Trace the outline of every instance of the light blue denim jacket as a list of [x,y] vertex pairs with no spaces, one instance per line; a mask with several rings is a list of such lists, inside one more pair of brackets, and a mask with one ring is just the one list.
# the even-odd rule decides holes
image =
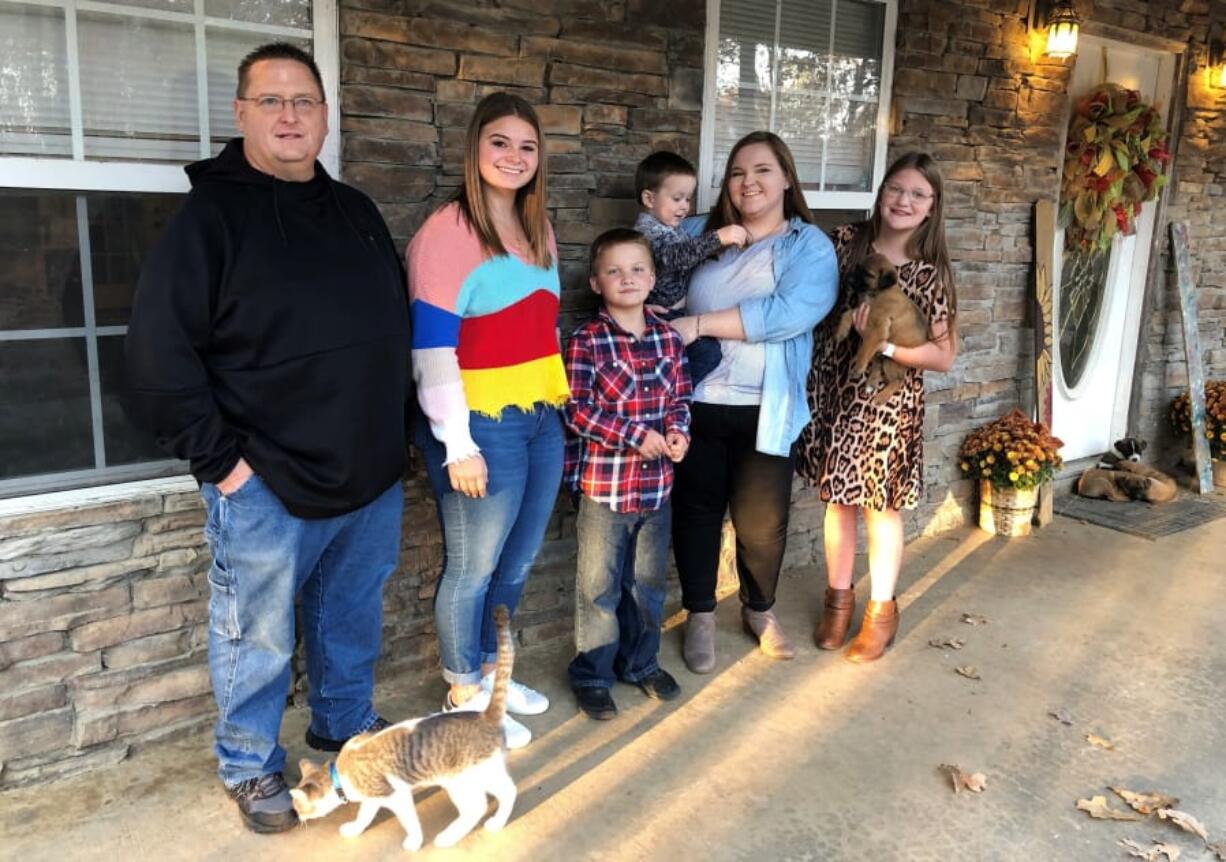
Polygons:
[[[756,443],[756,450],[770,455],[787,456],[792,445],[810,419],[805,387],[812,359],[813,330],[832,309],[838,294],[838,270],[833,244],[821,230],[794,216],[784,232],[773,240],[773,270],[776,288],[772,294],[747,300],[738,305],[747,342],[765,344],[765,368]],[[704,232],[707,214],[687,218],[681,227],[690,235]]]

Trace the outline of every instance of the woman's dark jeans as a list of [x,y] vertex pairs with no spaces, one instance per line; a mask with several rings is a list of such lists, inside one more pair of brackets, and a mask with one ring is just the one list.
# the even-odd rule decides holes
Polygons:
[[755,611],[771,609],[785,549],[795,453],[785,457],[766,455],[755,450],[758,406],[729,406],[696,402],[692,405],[691,444],[685,459],[677,465],[672,500],[673,514],[672,535],[685,609],[694,612],[714,611],[722,525],[726,509],[730,514],[736,534],[736,556],[742,604]]

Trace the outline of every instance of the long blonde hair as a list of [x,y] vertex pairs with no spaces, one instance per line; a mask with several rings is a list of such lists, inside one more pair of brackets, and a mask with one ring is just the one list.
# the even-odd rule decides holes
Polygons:
[[905,251],[908,258],[932,264],[936,269],[939,283],[949,309],[949,332],[956,337],[957,298],[946,240],[943,212],[943,182],[935,162],[929,154],[919,151],[912,151],[899,156],[889,167],[879,188],[870,217],[859,225],[852,242],[848,260],[853,266],[866,258],[881,229],[881,199],[886,184],[898,173],[909,168],[919,172],[933,189],[934,197],[929,217],[914,230],[908,239]]
[[729,153],[719,195],[705,226],[705,230],[717,230],[727,225],[740,223],[741,215],[732,204],[728,189],[733,163],[740,150],[749,145],[764,143],[770,147],[784,174],[789,187],[783,194],[784,217],[789,220],[796,216],[813,225],[815,220],[805,201],[792,153],[784,141],[772,132],[760,130],[748,134],[738,140]]
[[504,92],[494,92],[482,99],[476,107],[468,126],[465,139],[464,182],[453,198],[467,222],[475,232],[484,250],[492,256],[508,254],[494,226],[485,200],[479,163],[480,133],[486,125],[504,117],[513,116],[525,121],[535,130],[538,142],[538,164],[534,179],[516,192],[515,209],[529,244],[533,263],[542,268],[549,268],[554,264],[549,245],[549,224],[546,208],[547,176],[544,138],[539,117],[531,105],[520,96]]

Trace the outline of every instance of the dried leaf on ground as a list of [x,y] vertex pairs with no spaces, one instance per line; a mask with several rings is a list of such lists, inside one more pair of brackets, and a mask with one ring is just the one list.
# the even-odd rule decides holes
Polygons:
[[1115,750],[1115,745],[1110,739],[1091,733],[1086,735],[1086,741],[1095,746],[1108,750]]
[[1215,854],[1216,858],[1222,862],[1226,862],[1226,842],[1218,842],[1220,843],[1208,844],[1206,845],[1208,850]]
[[939,769],[950,777],[956,795],[963,789],[978,793],[983,791],[986,786],[986,777],[984,773],[967,773],[958,766],[951,764],[940,764]]
[[1208,834],[1204,826],[1192,815],[1186,812],[1168,808],[1163,808],[1156,811],[1160,819],[1169,820],[1187,832],[1197,835],[1208,844]]
[[1131,811],[1111,808],[1105,796],[1101,795],[1086,799],[1079,799],[1076,803],[1076,808],[1085,812],[1094,819],[1117,820],[1142,820],[1141,816]]
[[940,649],[953,649],[957,650],[962,649],[965,644],[965,640],[958,638],[938,638],[932,639],[928,642],[929,646]]
[[1072,718],[1067,709],[1063,707],[1054,711],[1049,711],[1049,715],[1063,724],[1071,726],[1074,723]]
[[955,668],[956,673],[966,678],[973,680],[980,680],[981,677],[976,667],[972,665],[968,665],[964,666],[960,666]]
[[983,625],[989,622],[988,618],[980,615],[971,614],[967,613],[963,613],[961,617],[961,622],[974,626]]
[[1145,848],[1137,842],[1130,839],[1123,839],[1117,843],[1126,848],[1131,856],[1141,858],[1150,862],[1161,862],[1159,856],[1165,856],[1168,862],[1177,862],[1181,853],[1181,848],[1173,844],[1163,843],[1158,839],[1153,839],[1153,846]]
[[1162,808],[1172,808],[1180,803],[1177,798],[1153,791],[1141,793],[1112,786],[1110,789],[1124,800],[1135,810],[1147,816]]

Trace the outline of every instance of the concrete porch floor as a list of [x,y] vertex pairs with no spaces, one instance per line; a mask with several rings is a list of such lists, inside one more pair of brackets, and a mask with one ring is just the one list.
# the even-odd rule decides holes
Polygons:
[[[685,688],[682,700],[667,705],[648,701],[628,686],[613,691],[623,713],[614,721],[595,724],[578,715],[565,683],[566,645],[521,653],[515,676],[549,693],[555,704],[545,716],[527,719],[537,738],[509,761],[521,795],[510,823],[499,835],[477,830],[453,850],[422,849],[417,858],[464,860],[1100,860],[1128,858],[1116,840],[1161,837],[1184,848],[1184,861],[1213,858],[1198,839],[1156,819],[1135,823],[1092,820],[1074,808],[1076,799],[1109,793],[1107,785],[1171,793],[1206,826],[1213,842],[1226,839],[1226,638],[1221,609],[1226,602],[1226,520],[1153,542],[1058,517],[1052,525],[1027,539],[994,539],[973,529],[915,543],[908,549],[899,599],[904,608],[898,643],[884,661],[859,667],[810,645],[821,584],[812,572],[789,572],[780,587],[779,615],[803,645],[798,660],[779,664],[763,657],[740,631],[735,598],[721,603],[718,671],[699,678],[682,669],[678,628],[666,632],[661,658]],[[247,834],[214,779],[208,734],[199,733],[98,774],[0,795],[0,855],[10,860],[371,860],[404,858],[401,826],[386,812],[360,839],[344,840],[335,831],[351,808],[278,837]],[[392,720],[432,710],[441,699],[441,680],[415,678],[383,684],[378,705]],[[986,791],[955,795],[937,768],[943,762],[987,774]],[[455,815],[444,794],[418,799],[427,842]],[[305,715],[291,712],[283,729],[293,762],[309,753],[302,742]],[[965,638],[961,651],[933,649],[930,638]],[[1113,740],[1115,751],[1089,745],[1087,732]],[[963,679],[954,667],[976,665],[982,680]],[[960,623],[963,612],[987,616],[986,626]],[[1047,714],[1062,707],[1073,717],[1068,727]]]

